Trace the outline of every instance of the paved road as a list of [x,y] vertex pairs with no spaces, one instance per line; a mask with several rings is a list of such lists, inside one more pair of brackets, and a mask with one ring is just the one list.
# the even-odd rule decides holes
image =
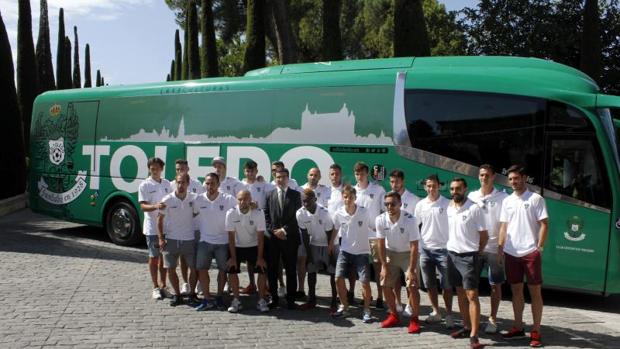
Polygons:
[[[289,348],[325,348],[446,347],[467,348],[468,340],[453,340],[441,325],[425,326],[421,335],[408,335],[404,328],[382,330],[377,323],[368,325],[359,320],[359,309],[353,312],[355,317],[334,321],[327,314],[328,299],[321,299],[323,307],[307,312],[279,310],[263,315],[254,310],[254,299],[246,297],[242,300],[247,310],[237,315],[219,311],[196,312],[186,306],[171,308],[166,302],[150,300],[150,282],[147,274],[145,247],[130,248],[113,245],[101,230],[51,219],[24,210],[0,219],[0,348],[69,347],[76,348],[154,347],[158,348],[186,346],[212,348],[276,347]],[[546,290],[543,338],[548,348],[620,348],[620,296],[606,298]],[[524,347],[528,341],[506,342],[495,336],[482,335],[482,342],[499,347]],[[504,301],[500,309],[501,326],[505,329],[510,325],[511,311],[510,302]],[[328,295],[329,284],[326,276],[319,276],[319,294]],[[483,313],[489,312],[488,297],[482,297]],[[427,297],[422,293],[424,315],[429,311]],[[373,310],[375,317],[384,318],[384,311]],[[532,319],[528,307],[525,319]],[[247,283],[242,274],[242,286]]]

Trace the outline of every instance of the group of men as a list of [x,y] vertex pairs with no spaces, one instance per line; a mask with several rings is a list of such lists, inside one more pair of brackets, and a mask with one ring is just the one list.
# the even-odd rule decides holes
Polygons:
[[[547,214],[544,199],[527,189],[525,171],[516,165],[507,169],[508,181],[514,192],[510,195],[494,187],[495,170],[489,165],[479,166],[480,189],[468,193],[466,179],[454,178],[449,182],[450,200],[440,195],[441,182],[436,174],[421,181],[428,196],[421,199],[405,188],[405,176],[403,170],[393,170],[389,176],[390,191],[386,193],[382,186],[369,178],[369,167],[361,161],[354,165],[355,186],[342,183],[342,168],[334,163],[330,168],[330,186],[320,185],[321,174],[318,168],[309,169],[307,183],[299,187],[281,161],[272,163],[273,182],[269,183],[259,176],[256,162],[249,160],[244,165],[245,178],[241,181],[226,175],[226,162],[217,156],[212,163],[216,171],[206,175],[203,185],[188,175],[187,160],[176,160],[176,180],[170,184],[161,174],[164,166],[162,159],[153,158],[148,161],[150,176],[141,183],[139,190],[140,205],[145,214],[144,227],[149,253],[149,268],[153,285],[153,298],[170,297],[172,307],[181,304],[184,296],[200,310],[224,307],[224,284],[228,284],[233,296],[227,311],[238,312],[243,308],[238,294],[258,292],[257,309],[262,312],[278,307],[280,298],[285,298],[287,309],[310,309],[316,306],[317,273],[323,271],[330,275],[332,317],[348,317],[357,281],[362,285],[362,318],[365,323],[372,322],[370,281],[372,266],[377,284],[376,308],[383,308],[384,298],[389,312],[380,327],[400,326],[402,316],[409,316],[408,333],[420,332],[420,284],[420,272],[433,310],[424,321],[428,323],[445,321],[446,327],[453,329],[452,292],[455,288],[463,326],[450,335],[455,338],[470,337],[470,348],[479,348],[480,307],[478,289],[481,271],[486,269],[491,287],[491,311],[484,332],[498,333],[497,314],[501,297],[501,286],[507,278],[512,288],[514,319],[513,327],[501,335],[508,339],[525,337],[523,318],[523,283],[526,276],[532,302],[533,325],[530,335],[530,346],[541,346],[542,282],[541,255],[547,234]],[[218,270],[216,297],[210,293],[209,269],[214,258]],[[240,291],[238,274],[242,262],[246,263],[250,284]],[[438,302],[439,287],[444,300],[445,318],[441,313]],[[180,259],[183,282],[181,286],[175,267]],[[175,292],[168,296],[166,289],[166,273]],[[401,286],[406,288],[407,300],[404,306],[401,301]],[[301,298],[308,300],[299,307],[295,301]],[[308,282],[307,299],[304,290],[306,273]]]

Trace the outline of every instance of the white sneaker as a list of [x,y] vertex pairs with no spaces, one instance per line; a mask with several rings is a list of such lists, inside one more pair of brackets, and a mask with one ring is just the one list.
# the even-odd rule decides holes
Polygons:
[[202,286],[200,282],[201,281],[197,281],[196,287],[195,289],[195,293],[198,295],[203,295]]
[[439,322],[442,320],[441,313],[431,312],[427,317],[425,320],[426,323],[432,323]]
[[338,310],[332,314],[332,317],[337,318],[343,318],[348,316],[349,314],[348,310],[344,305],[340,304]]
[[223,293],[226,294],[230,294],[231,292],[231,290],[228,282],[226,282],[224,286]]
[[241,303],[238,298],[234,298],[231,303],[230,307],[228,308],[228,312],[233,313],[237,313],[240,309],[241,311],[242,307]]
[[188,283],[183,283],[181,287],[181,291],[180,291],[182,295],[188,295],[190,292],[190,288]]
[[264,313],[269,311],[269,308],[265,299],[262,298],[258,300],[257,306],[257,310]]
[[282,286],[280,288],[279,286],[277,293],[278,293],[278,297],[282,298],[286,296],[286,288]]
[[403,312],[403,315],[409,317],[411,317],[413,315],[413,311],[412,307],[408,304],[407,304]]
[[489,320],[485,328],[484,332],[488,334],[493,334],[497,333],[498,329],[496,324],[493,322]]
[[162,298],[162,295],[159,288],[154,288],[152,292],[152,299],[159,300],[163,299]]
[[401,303],[396,303],[396,312],[400,314],[401,313],[403,312],[403,307]]
[[452,316],[453,315],[448,314],[445,318],[445,326],[447,329],[451,329],[454,328],[454,320]]

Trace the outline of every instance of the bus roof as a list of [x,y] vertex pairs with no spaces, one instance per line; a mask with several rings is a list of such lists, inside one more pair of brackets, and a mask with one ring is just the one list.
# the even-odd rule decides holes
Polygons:
[[[242,89],[257,89],[291,87],[296,87],[344,84],[361,85],[393,82],[395,72],[404,71],[416,81],[415,88],[450,88],[458,89],[471,85],[486,86],[485,90],[493,90],[497,84],[508,86],[514,91],[526,91],[530,88],[535,88],[538,94],[543,89],[554,95],[571,94],[597,94],[599,89],[595,82],[581,71],[552,61],[534,58],[499,56],[442,56],[444,57],[390,58],[309,63],[272,66],[247,72],[243,77],[221,77],[182,81],[160,82],[135,85],[49,91],[36,98],[41,101],[89,99],[193,93]],[[264,86],[262,82],[269,82],[270,86]],[[504,88],[497,88],[498,92],[503,92]],[[481,81],[475,84],[477,78]]]

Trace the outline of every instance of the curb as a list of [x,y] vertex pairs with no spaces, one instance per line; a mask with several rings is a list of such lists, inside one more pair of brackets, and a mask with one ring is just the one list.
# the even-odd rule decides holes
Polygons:
[[27,195],[28,194],[24,193],[19,195],[11,197],[6,199],[0,200],[0,217],[7,215],[20,210],[26,208],[27,204]]

